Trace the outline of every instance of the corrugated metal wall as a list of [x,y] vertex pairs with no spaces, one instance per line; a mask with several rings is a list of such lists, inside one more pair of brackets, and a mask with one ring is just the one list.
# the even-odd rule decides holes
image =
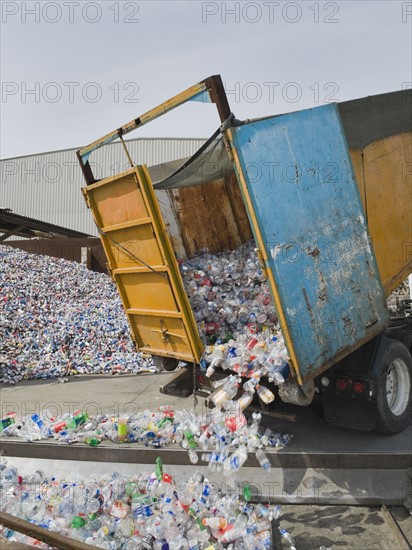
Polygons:
[[[16,213],[28,216],[93,235],[97,234],[92,218],[86,207],[80,190],[85,184],[76,156],[76,149],[65,150],[0,160],[1,177],[0,192],[0,206],[10,208]],[[207,140],[203,139],[179,138],[141,138],[126,141],[134,163],[150,166],[173,160],[191,156]],[[95,177],[100,178],[113,175],[128,167],[124,151],[120,143],[116,142],[99,149],[91,156],[90,160]]]

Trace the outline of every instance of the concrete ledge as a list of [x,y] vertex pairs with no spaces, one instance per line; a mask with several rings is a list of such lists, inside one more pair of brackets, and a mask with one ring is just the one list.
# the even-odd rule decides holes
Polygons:
[[[165,464],[176,465],[191,465],[187,451],[178,446],[172,446],[158,449],[139,445],[117,445],[110,442],[104,442],[97,447],[93,447],[83,444],[75,444],[71,445],[38,441],[29,443],[19,440],[0,440],[1,455],[5,457],[20,457],[43,459],[142,464],[153,463],[159,455]],[[412,459],[409,452],[384,452],[380,451],[364,452],[356,452],[324,453],[295,451],[287,448],[279,451],[268,450],[267,454],[271,461],[273,468],[314,468],[372,470],[406,470],[412,466]],[[259,468],[258,462],[251,452],[245,466]],[[199,461],[198,466],[206,466],[206,463]]]

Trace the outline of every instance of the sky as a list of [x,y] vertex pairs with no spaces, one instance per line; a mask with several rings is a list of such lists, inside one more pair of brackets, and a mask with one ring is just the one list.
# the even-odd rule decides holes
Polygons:
[[[239,120],[294,111],[334,101],[342,101],[412,87],[412,1],[264,1],[260,2],[174,1],[60,1],[22,2],[1,0],[1,131],[0,158],[6,158],[86,145],[208,76],[221,74],[232,111]],[[137,130],[127,137],[208,137],[220,125],[215,105],[192,102]]]

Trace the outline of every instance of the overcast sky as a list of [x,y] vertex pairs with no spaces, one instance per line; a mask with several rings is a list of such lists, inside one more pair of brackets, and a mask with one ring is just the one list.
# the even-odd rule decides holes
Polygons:
[[[411,52],[412,1],[268,2],[186,2],[102,1],[19,2],[2,0],[1,65],[2,92],[1,105],[1,158],[85,145],[197,82],[213,74],[222,74],[232,111],[241,119],[297,110],[330,101],[340,101],[412,87]],[[217,128],[219,121],[214,105],[192,103],[132,133],[128,137],[207,137]]]

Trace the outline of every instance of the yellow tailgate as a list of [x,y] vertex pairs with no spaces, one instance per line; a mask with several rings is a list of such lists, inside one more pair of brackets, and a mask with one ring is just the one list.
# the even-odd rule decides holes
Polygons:
[[92,210],[95,222],[99,230],[108,262],[108,267],[119,290],[137,348],[141,351],[154,355],[170,357],[184,361],[199,362],[203,351],[203,347],[175,257],[165,228],[147,168],[143,166],[136,166],[126,171],[83,188],[83,193],[88,207]]

